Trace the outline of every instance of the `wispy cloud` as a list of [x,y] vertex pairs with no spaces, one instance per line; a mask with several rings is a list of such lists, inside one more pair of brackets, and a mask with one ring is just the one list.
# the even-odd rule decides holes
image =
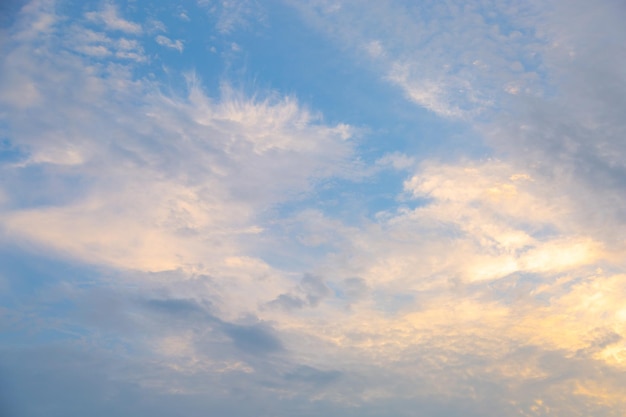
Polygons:
[[120,16],[117,6],[112,3],[105,3],[101,10],[97,12],[89,12],[85,15],[89,20],[103,24],[107,29],[112,30],[119,31],[131,34],[139,34],[142,32],[142,28],[140,24],[127,20]]
[[441,116],[466,119],[491,110],[498,105],[505,92],[522,91],[526,94],[541,94],[543,73],[540,51],[546,41],[539,32],[533,33],[539,11],[532,3],[522,5],[517,2],[495,2],[489,6],[459,2],[414,5],[406,2],[371,2],[364,6],[362,2],[342,1],[331,7],[325,0],[294,4],[309,21],[358,54],[364,52],[370,59],[371,65],[384,78],[401,89],[409,100]]
[[249,28],[251,21],[263,21],[264,17],[264,9],[255,0],[230,0],[219,2],[213,2],[209,0],[198,0],[196,3],[208,11],[210,15],[216,18],[216,29],[223,34],[229,34],[238,29]]
[[182,52],[184,48],[182,40],[178,40],[174,41],[162,35],[158,35],[155,39],[156,42],[160,45],[170,48],[178,50],[180,52]]

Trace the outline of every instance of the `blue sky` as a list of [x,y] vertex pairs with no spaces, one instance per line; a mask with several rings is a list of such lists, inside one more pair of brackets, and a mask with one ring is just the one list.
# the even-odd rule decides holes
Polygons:
[[90,1],[37,0],[9,2],[2,6],[0,93],[0,412],[13,416],[329,416],[522,417],[620,416],[626,406],[626,240],[626,120],[626,7],[619,1],[380,1],[360,0]]

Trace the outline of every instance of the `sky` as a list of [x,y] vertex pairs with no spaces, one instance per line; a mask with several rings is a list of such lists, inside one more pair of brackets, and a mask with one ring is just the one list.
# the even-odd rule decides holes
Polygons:
[[622,0],[418,0],[195,0],[164,2],[153,0],[8,0],[0,4],[0,415],[15,417],[131,416],[338,417],[622,417],[626,406],[626,27],[626,6]]

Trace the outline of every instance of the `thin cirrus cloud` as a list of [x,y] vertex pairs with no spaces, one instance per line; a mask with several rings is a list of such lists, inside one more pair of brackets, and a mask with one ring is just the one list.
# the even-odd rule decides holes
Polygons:
[[102,10],[85,13],[85,16],[88,20],[98,22],[104,24],[108,30],[119,31],[132,34],[138,34],[142,32],[142,28],[141,25],[127,20],[120,16],[116,5],[109,3],[103,5]]
[[331,2],[321,0],[294,4],[311,23],[342,44],[370,60],[376,71],[391,84],[399,88],[409,100],[443,117],[467,119],[485,113],[501,103],[502,95],[523,93],[532,95],[541,93],[543,72],[540,50],[546,41],[537,23],[541,23],[540,8],[532,2],[523,3],[514,1],[497,3],[426,2],[416,5],[409,2],[369,2],[365,5],[355,1]]
[[[583,2],[526,2],[440,3],[321,1],[260,4],[247,1],[203,2],[147,13],[142,2],[88,4],[74,11],[62,1],[29,1],[5,27],[1,79],[0,234],[0,323],[6,331],[0,343],[0,407],[17,416],[61,415],[355,415],[500,416],[616,416],[625,408],[626,333],[622,145],[624,99],[622,7],[609,1],[593,7]],[[322,47],[336,55],[345,69],[372,74],[418,117],[428,112],[437,121],[424,139],[442,141],[441,150],[457,145],[446,126],[459,126],[491,147],[485,157],[420,154],[393,141],[371,144],[368,134],[385,131],[400,120],[379,118],[373,126],[353,125],[331,103],[313,111],[298,90],[274,91],[255,49],[255,37],[273,38],[277,48],[263,58],[269,61],[285,51],[276,32],[277,14],[292,16],[311,40],[311,49],[288,50],[294,60]],[[392,203],[371,213],[350,211],[374,197],[382,181],[394,181],[399,191]],[[242,60],[214,48],[236,44]],[[341,95],[342,85],[326,72],[328,86]]]

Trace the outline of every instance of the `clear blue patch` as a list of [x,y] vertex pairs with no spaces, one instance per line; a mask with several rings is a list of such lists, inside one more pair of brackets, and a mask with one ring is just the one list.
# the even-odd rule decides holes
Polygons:
[[7,164],[13,164],[17,163],[22,162],[28,157],[28,153],[22,148],[12,143],[9,139],[5,138],[6,139],[0,139],[0,166]]
[[88,333],[82,326],[73,325],[68,319],[75,314],[76,304],[65,292],[70,286],[77,289],[92,286],[101,273],[95,268],[67,262],[45,255],[24,251],[6,244],[0,248],[0,273],[3,289],[0,293],[0,306],[11,310],[11,314],[4,322],[5,326],[0,341],[5,344],[42,343],[49,343],[60,340],[73,339]]

